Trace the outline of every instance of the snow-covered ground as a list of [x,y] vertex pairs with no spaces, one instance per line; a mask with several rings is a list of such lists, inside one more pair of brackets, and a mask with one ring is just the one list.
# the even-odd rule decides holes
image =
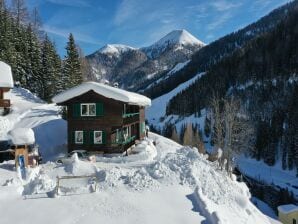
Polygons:
[[178,86],[173,90],[153,100],[150,108],[149,106],[146,110],[146,117],[150,124],[151,124],[157,127],[160,126],[160,119],[165,117],[166,113],[166,107],[168,103],[171,99],[172,98],[180,92],[185,89],[193,83],[203,75],[206,73],[200,73],[196,75],[196,76],[189,80],[183,83]]
[[242,172],[248,176],[257,180],[264,181],[265,183],[272,184],[279,186],[286,189],[286,188],[293,192],[295,197],[298,199],[298,179],[296,176],[295,170],[290,171],[288,170],[282,170],[280,162],[275,164],[277,165],[273,166],[269,166],[262,161],[258,161],[254,159],[247,158],[243,156],[241,156],[241,157],[237,159],[237,164],[241,171]]
[[[217,164],[208,161],[194,149],[182,146],[166,138],[150,133],[149,138],[143,141],[135,149],[136,154],[126,157],[119,157],[110,158],[106,157],[98,158],[96,163],[92,163],[78,160],[75,156],[69,164],[58,165],[50,161],[35,168],[29,169],[25,180],[21,180],[11,161],[0,164],[0,198],[1,224],[14,223],[45,223],[122,223],[221,223],[271,223],[270,219],[259,211],[250,200],[250,194],[245,184],[237,182],[231,179],[223,172],[218,169]],[[55,154],[63,153],[60,147],[66,142],[66,124],[58,115],[58,108],[53,105],[44,103],[22,89],[14,89],[10,96],[13,100],[13,113],[6,117],[11,129],[15,127],[29,127],[34,129],[37,143],[42,146],[44,157],[49,159]],[[95,175],[98,182],[96,192],[91,193],[94,189],[94,182],[87,179],[69,180],[61,180],[59,190],[59,197],[52,198],[56,185],[56,176],[86,175],[87,174]]]
[[12,104],[12,110],[10,114],[4,117],[0,117],[0,139],[8,139],[7,133],[11,130],[18,128],[32,128],[35,134],[36,141],[40,147],[41,153],[44,159],[49,159],[53,156],[55,156],[56,148],[63,148],[66,143],[66,122],[62,120],[58,113],[60,108],[52,104],[47,104],[34,95],[29,91],[25,89],[21,88],[15,88],[9,92],[5,94],[5,98],[10,99]]

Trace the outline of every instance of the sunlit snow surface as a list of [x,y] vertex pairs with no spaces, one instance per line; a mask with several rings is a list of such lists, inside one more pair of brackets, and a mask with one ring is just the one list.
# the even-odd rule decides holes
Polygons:
[[[20,179],[18,173],[14,170],[13,161],[0,164],[0,198],[1,224],[16,223],[28,224],[41,223],[62,223],[133,223],[175,223],[223,223],[270,223],[269,219],[258,210],[249,200],[250,196],[248,189],[245,185],[232,180],[224,173],[218,170],[217,165],[209,162],[194,149],[182,146],[170,140],[155,134],[150,133],[149,138],[143,141],[135,149],[136,154],[126,157],[98,157],[96,163],[80,161],[75,156],[68,164],[58,165],[53,162],[48,162],[36,168],[29,169],[25,180]],[[64,151],[62,146],[66,141],[66,124],[58,115],[58,108],[52,104],[48,105],[35,98],[23,89],[15,90],[10,95],[14,100],[13,113],[7,117],[11,127],[29,127],[34,129],[37,143],[41,145],[45,159],[50,159]],[[91,193],[95,182],[85,179],[61,181],[59,191],[59,197],[52,198],[57,176],[72,175],[86,175],[92,174],[96,175],[98,182],[96,192]]]

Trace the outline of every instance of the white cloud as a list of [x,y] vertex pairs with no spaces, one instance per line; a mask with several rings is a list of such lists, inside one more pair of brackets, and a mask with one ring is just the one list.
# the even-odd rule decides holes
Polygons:
[[47,25],[44,25],[43,28],[43,30],[47,32],[64,38],[67,39],[70,33],[73,33],[75,40],[78,41],[91,44],[96,44],[96,45],[100,44],[99,41],[100,40],[94,39],[94,38],[90,36],[77,31],[73,31],[77,29],[63,29]]
[[48,2],[60,5],[68,6],[79,7],[90,7],[90,4],[85,0],[45,0]]
[[243,3],[239,1],[232,3],[234,2],[228,2],[224,0],[219,0],[215,1],[212,1],[210,4],[215,10],[220,12],[227,11],[240,7],[242,4]]
[[233,17],[231,13],[230,12],[226,12],[228,13],[225,13],[221,15],[216,18],[215,19],[213,22],[209,23],[207,29],[210,30],[214,30],[220,27],[221,26],[223,26],[227,21]]

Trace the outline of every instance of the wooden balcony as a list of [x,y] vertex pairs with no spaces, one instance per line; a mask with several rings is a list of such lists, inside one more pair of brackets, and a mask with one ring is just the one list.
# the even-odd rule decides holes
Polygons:
[[10,105],[10,100],[4,99],[0,99],[0,108],[10,108],[11,104]]
[[124,125],[133,123],[138,122],[140,118],[139,113],[133,113],[135,114],[131,114],[128,116],[123,116],[123,123]]

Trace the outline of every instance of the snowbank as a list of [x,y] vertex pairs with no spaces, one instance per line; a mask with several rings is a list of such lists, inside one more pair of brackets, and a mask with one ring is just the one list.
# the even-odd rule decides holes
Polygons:
[[1,61],[0,62],[0,87],[11,88],[13,88],[14,84],[13,82],[13,78],[11,70],[11,67],[7,64]]
[[155,146],[153,145],[153,141],[149,139],[145,139],[147,140],[143,140],[134,147],[132,148],[132,152],[133,153],[128,156],[123,155],[115,156],[117,155],[104,156],[100,156],[96,158],[97,162],[112,163],[144,163],[142,164],[152,162],[157,155],[157,151]]
[[17,128],[12,130],[8,133],[8,134],[11,138],[13,144],[16,145],[30,145],[35,143],[35,136],[33,130],[30,128]]
[[8,132],[13,129],[22,128],[29,128],[33,129],[35,136],[35,141],[39,146],[39,150],[42,155],[44,161],[47,161],[57,156],[66,152],[66,148],[65,145],[67,141],[67,124],[65,120],[61,119],[59,112],[60,108],[54,104],[47,104],[29,91],[22,88],[13,88],[6,96],[6,98],[11,100],[12,104],[11,113],[10,113],[4,117],[0,117],[0,139],[6,140],[9,139]]
[[130,92],[117,88],[100,83],[92,82],[86,82],[78,86],[74,87],[59,94],[52,99],[53,102],[58,103],[64,102],[75,97],[83,94],[91,90],[95,92],[108,98],[111,98],[119,101],[128,103],[134,105],[145,106],[149,106],[151,105],[151,101],[150,99],[146,97],[136,93]]
[[[188,223],[242,223],[251,224],[260,223],[264,224],[269,223],[268,218],[261,214],[249,200],[250,196],[248,189],[245,184],[231,180],[224,172],[218,170],[216,165],[208,161],[194,149],[187,147],[183,147],[166,138],[150,133],[149,137],[156,142],[156,146],[151,145],[152,141],[148,140],[142,141],[136,150],[141,154],[146,152],[152,155],[152,160],[138,163],[109,163],[101,162],[93,163],[81,161],[75,156],[70,164],[58,166],[53,163],[47,163],[29,171],[28,179],[23,182],[23,194],[28,198],[38,198],[38,200],[25,200],[19,199],[10,191],[11,187],[21,187],[20,182],[12,181],[11,178],[16,179],[15,175],[8,176],[6,170],[2,169],[0,163],[0,181],[6,183],[13,182],[15,186],[0,186],[0,199],[6,202],[0,204],[0,210],[6,208],[23,212],[30,202],[30,209],[38,213],[33,222],[24,215],[11,216],[7,219],[2,219],[4,224],[13,222],[32,223],[53,223],[52,219],[48,222],[41,217],[51,214],[56,216],[55,224],[77,222],[88,223],[92,220],[100,219],[110,224],[115,223],[164,223],[170,220],[173,224]],[[55,189],[56,176],[75,175],[85,175],[95,174],[97,178],[97,188],[98,194],[89,194],[93,183],[88,179],[62,181],[59,190],[62,195],[69,196],[48,200],[47,195]],[[137,154],[126,157],[138,160]],[[4,178],[10,178],[7,182]],[[14,171],[9,171],[14,175]],[[85,214],[82,219],[81,214]],[[152,152],[155,148],[156,153]]]

